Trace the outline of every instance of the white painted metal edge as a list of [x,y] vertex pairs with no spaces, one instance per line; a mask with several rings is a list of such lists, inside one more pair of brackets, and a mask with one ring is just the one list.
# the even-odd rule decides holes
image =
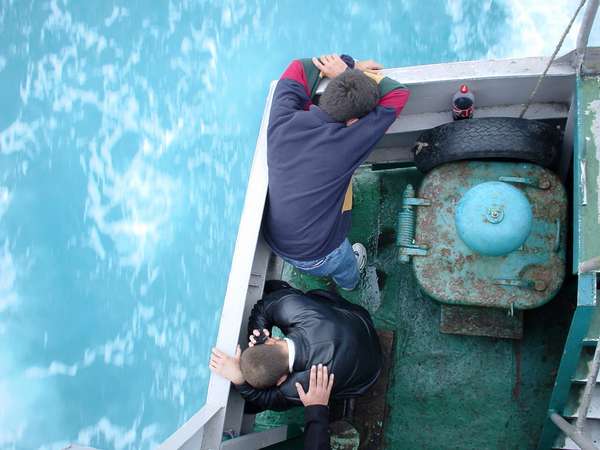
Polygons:
[[[267,159],[267,131],[270,107],[276,82],[274,81],[270,86],[253,160],[237,235],[227,287],[222,310],[216,346],[227,353],[234,354],[238,342],[241,323],[254,255],[259,233],[267,191],[268,182]],[[158,449],[165,450],[178,449],[194,436],[219,409],[226,406],[231,382],[211,373],[208,389],[206,405],[163,443]]]
[[226,441],[221,444],[220,450],[250,450],[259,449],[285,441],[287,437],[287,424],[279,427],[259,432],[251,433]]
[[[400,80],[404,83],[421,84],[439,81],[452,80],[458,78],[467,80],[472,79],[483,79],[533,77],[538,76],[545,70],[549,57],[528,57],[510,59],[469,61],[405,67],[384,69],[382,73]],[[554,62],[548,72],[547,76],[574,76],[575,70],[569,63]]]
[[[474,80],[505,78],[527,78],[536,77],[543,73],[548,62],[549,57],[528,57],[496,60],[482,60],[421,65],[396,68],[383,69],[382,73],[405,84],[414,86],[436,82],[452,81],[458,79],[467,81]],[[575,70],[567,61],[561,62],[555,61],[548,71],[547,77],[566,76],[574,76]],[[329,80],[325,78],[318,87],[317,93],[322,93]]]
[[172,450],[179,449],[207,423],[222,407],[214,404],[207,403],[183,425],[164,442],[160,445],[159,450]]

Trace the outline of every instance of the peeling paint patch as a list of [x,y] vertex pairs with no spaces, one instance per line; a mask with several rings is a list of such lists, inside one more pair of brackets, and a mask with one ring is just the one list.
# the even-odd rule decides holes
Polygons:
[[[595,157],[598,165],[600,165],[600,100],[593,100],[589,105],[586,111],[586,116],[589,112],[594,113],[594,118],[591,126],[591,130],[593,137],[593,143],[595,147]],[[597,223],[600,224],[600,171],[599,171],[595,181],[596,181],[595,187],[599,195],[597,195]],[[585,141],[589,140],[588,136]]]

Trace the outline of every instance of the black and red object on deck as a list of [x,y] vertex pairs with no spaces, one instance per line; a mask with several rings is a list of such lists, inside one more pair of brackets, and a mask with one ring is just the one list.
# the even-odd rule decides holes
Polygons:
[[462,84],[459,89],[454,95],[452,101],[452,112],[454,120],[459,120],[468,119],[472,118],[474,109],[474,96],[466,84]]

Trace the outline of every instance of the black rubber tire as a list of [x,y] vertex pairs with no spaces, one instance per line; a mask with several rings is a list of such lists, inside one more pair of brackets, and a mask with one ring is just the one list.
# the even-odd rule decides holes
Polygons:
[[540,121],[514,118],[494,117],[462,120],[442,125],[422,133],[415,146],[415,164],[420,171],[427,172],[442,164],[454,161],[491,159],[528,161],[549,168],[554,164],[559,154],[561,134],[557,128]]

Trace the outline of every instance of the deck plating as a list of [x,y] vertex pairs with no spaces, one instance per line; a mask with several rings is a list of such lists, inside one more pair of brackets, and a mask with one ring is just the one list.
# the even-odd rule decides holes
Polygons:
[[[415,245],[429,248],[427,255],[413,257],[413,266],[419,284],[429,296],[441,302],[449,304],[493,307],[508,309],[528,309],[540,306],[552,298],[561,286],[565,272],[565,246],[567,219],[567,202],[564,188],[557,177],[547,170],[533,164],[526,163],[470,161],[446,164],[429,173],[423,181],[419,191],[419,198],[430,200],[431,206],[417,207],[415,239]],[[502,177],[508,180],[527,197],[532,207],[532,222],[531,231],[522,246],[506,255],[496,256],[481,255],[469,248],[458,235],[454,219],[459,202],[466,192],[480,183],[498,180]]]

